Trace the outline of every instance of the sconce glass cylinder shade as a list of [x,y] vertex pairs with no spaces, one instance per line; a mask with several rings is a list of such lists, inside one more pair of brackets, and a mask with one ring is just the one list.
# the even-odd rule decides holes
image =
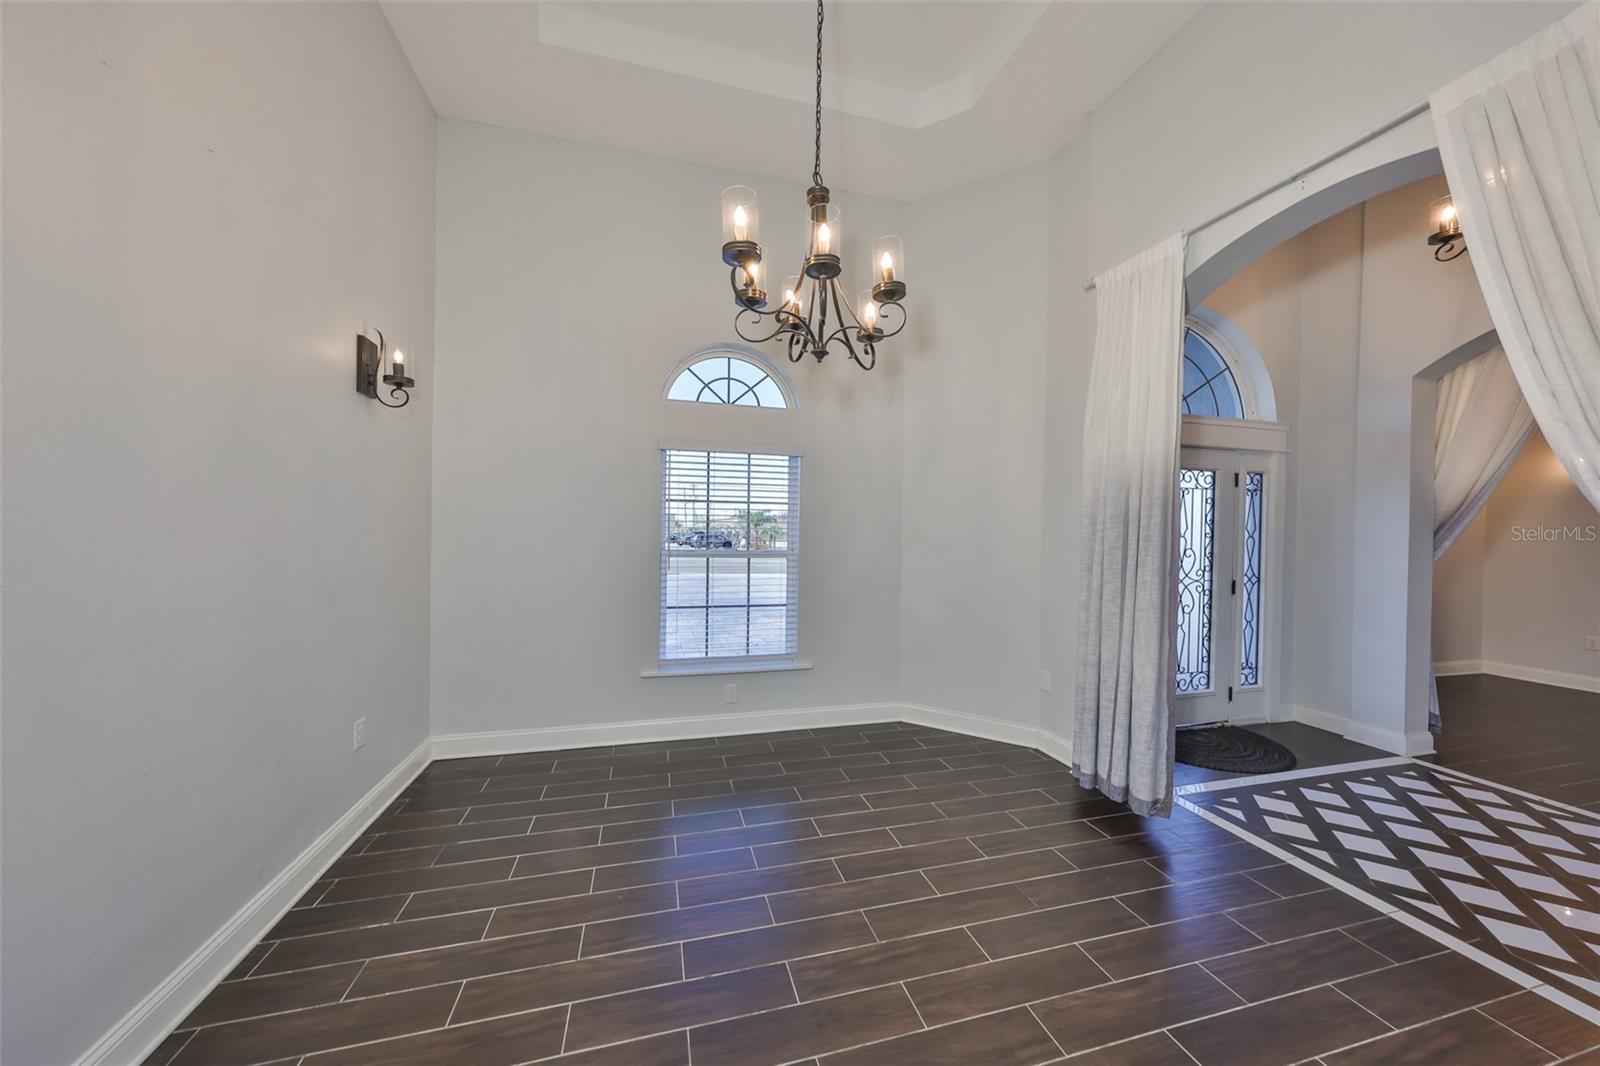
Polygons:
[[760,262],[762,255],[759,239],[759,216],[757,195],[753,189],[738,184],[724,189],[721,195],[721,214],[724,262],[733,267],[751,261]]
[[861,328],[859,339],[863,341],[873,341],[881,338],[883,332],[879,324],[881,305],[876,295],[874,285],[873,289],[862,290],[857,296],[856,312]]
[[872,290],[880,303],[898,302],[906,296],[904,243],[901,237],[886,234],[875,239],[872,246],[871,266],[874,285]]
[[808,254],[805,265],[805,273],[812,278],[836,278],[842,271],[842,233],[841,216],[837,206],[826,200],[826,191],[819,203],[814,195],[809,196],[809,235]]
[[1430,206],[1430,220],[1434,228],[1428,238],[1428,244],[1434,248],[1434,258],[1441,262],[1447,262],[1460,256],[1467,250],[1461,228],[1459,214],[1450,196],[1445,196],[1434,201]]
[[1430,208],[1430,214],[1437,236],[1447,240],[1459,237],[1461,232],[1459,217],[1451,196],[1446,196],[1434,201]]

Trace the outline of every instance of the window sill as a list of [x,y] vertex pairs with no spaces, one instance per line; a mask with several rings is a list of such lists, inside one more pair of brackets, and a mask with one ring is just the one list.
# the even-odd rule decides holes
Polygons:
[[682,665],[664,665],[641,671],[640,678],[650,678],[795,671],[812,669],[813,665],[809,661],[761,662],[744,664],[735,662],[703,663],[686,663]]

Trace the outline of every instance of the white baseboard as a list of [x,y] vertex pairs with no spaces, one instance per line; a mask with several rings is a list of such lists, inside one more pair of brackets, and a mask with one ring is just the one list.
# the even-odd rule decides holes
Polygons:
[[1479,673],[1588,692],[1600,692],[1600,677],[1589,675],[1557,671],[1487,660],[1459,660],[1433,663],[1435,676],[1454,676]]
[[1434,753],[1434,736],[1426,731],[1418,733],[1403,733],[1379,728],[1348,720],[1343,734],[1346,739],[1385,751],[1407,756],[1419,756]]
[[77,1060],[77,1066],[142,1062],[200,1001],[207,995],[395,797],[428,764],[430,743],[425,740],[274,878]]
[[902,705],[894,703],[870,703],[755,712],[693,716],[518,730],[435,735],[432,742],[432,756],[437,759],[444,759],[686,739],[745,733],[759,733],[902,720]]
[[1352,721],[1348,716],[1301,704],[1284,704],[1277,720],[1291,720],[1340,735],[1354,742],[1397,754],[1412,756],[1431,754],[1434,749],[1434,737],[1428,732],[1404,734],[1394,731],[1380,729]]
[[1281,720],[1294,721],[1343,736],[1348,723],[1347,716],[1306,705],[1289,703],[1283,705]]
[[1072,741],[1041,726],[1029,726],[967,713],[917,704],[900,704],[900,719],[911,723],[946,729],[994,740],[1035,748],[1070,767],[1072,760]]
[[773,711],[640,720],[577,726],[438,735],[433,738],[432,757],[442,759],[684,739],[733,734],[773,732],[821,727],[900,721],[946,729],[1000,741],[1034,747],[1070,766],[1071,741],[1046,729],[924,705],[884,702],[878,703],[813,707]]

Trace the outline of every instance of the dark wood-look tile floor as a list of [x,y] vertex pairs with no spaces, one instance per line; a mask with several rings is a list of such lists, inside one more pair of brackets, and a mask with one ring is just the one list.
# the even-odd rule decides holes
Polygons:
[[1443,731],[1436,739],[1436,754],[1426,761],[1581,807],[1600,812],[1600,693],[1592,693],[1481,674],[1438,678]]
[[[1171,820],[1140,818],[1075,784],[1066,769],[1036,751],[918,726],[886,724],[434,762],[148,1060],[157,1064],[557,1063],[630,1066],[949,1063],[1115,1063],[1461,1062],[1462,1047],[1491,1048],[1501,1062],[1550,1062],[1600,1046],[1600,1030],[1494,979],[1456,990],[1432,940],[1343,900],[1318,882],[1181,809]],[[1425,1006],[1387,1009],[1386,996]]]

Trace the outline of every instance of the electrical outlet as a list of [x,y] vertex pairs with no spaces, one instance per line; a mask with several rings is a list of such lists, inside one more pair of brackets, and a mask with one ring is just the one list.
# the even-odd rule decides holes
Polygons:
[[737,683],[728,683],[724,685],[724,692],[723,699],[725,704],[736,704],[738,701],[738,687]]
[[1585,646],[1587,650],[1596,651],[1600,651],[1600,636],[1591,635],[1586,637],[1585,642]]
[[1051,671],[1047,670],[1041,670],[1040,679],[1040,687],[1043,692],[1048,693],[1052,692],[1053,679]]
[[365,734],[366,718],[362,717],[354,721],[353,728],[353,750],[359,749],[363,747],[365,743]]

